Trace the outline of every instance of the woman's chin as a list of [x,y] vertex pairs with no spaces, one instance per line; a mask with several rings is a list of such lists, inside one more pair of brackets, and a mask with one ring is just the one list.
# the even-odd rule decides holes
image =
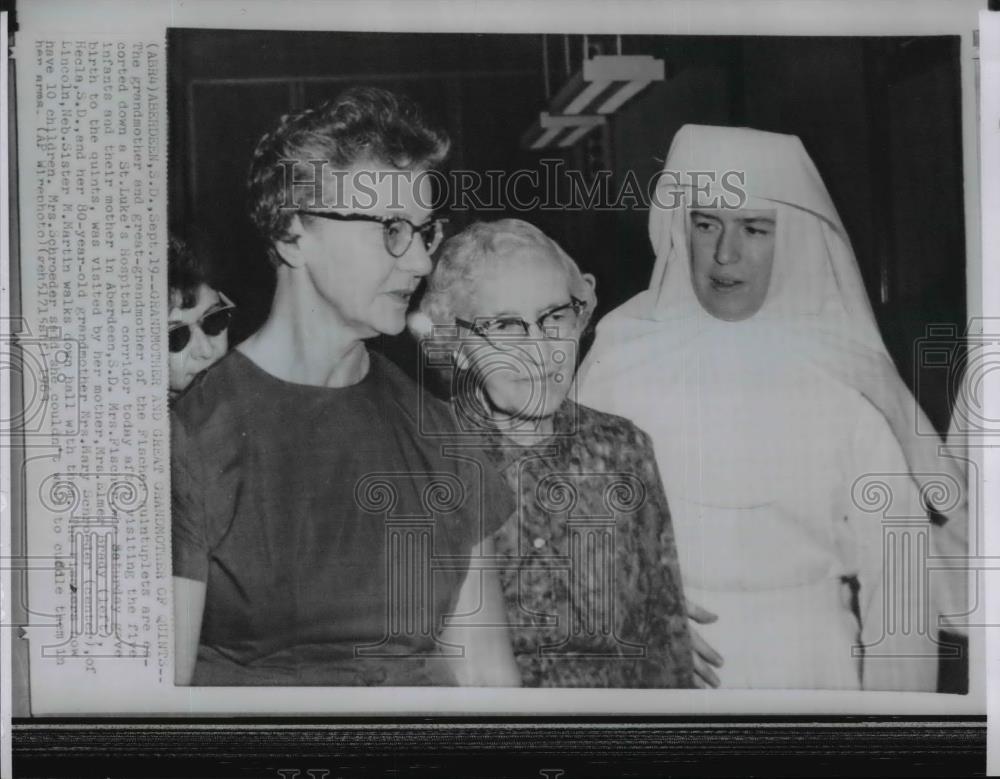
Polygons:
[[565,391],[560,391],[558,395],[548,394],[543,398],[534,397],[524,398],[522,403],[505,403],[497,407],[497,415],[506,419],[523,429],[543,426],[556,412],[564,400],[566,395]]
[[406,327],[405,311],[398,314],[387,314],[381,317],[376,321],[372,323],[372,330],[374,330],[376,335],[385,335],[392,336],[399,335]]

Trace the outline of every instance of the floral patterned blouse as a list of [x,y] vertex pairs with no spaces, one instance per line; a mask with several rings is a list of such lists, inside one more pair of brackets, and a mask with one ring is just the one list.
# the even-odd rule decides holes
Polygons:
[[626,419],[565,401],[554,416],[554,435],[529,446],[515,444],[498,433],[490,434],[491,456],[518,497],[518,508],[494,538],[503,567],[500,572],[514,652],[525,687],[672,688],[693,686],[692,654],[674,536],[666,500],[649,437]]

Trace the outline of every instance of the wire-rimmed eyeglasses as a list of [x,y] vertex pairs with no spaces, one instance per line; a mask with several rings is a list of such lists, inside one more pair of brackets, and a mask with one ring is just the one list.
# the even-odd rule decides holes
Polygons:
[[398,258],[403,256],[411,246],[414,235],[419,234],[428,254],[432,254],[440,245],[444,236],[444,227],[449,219],[441,217],[435,217],[421,225],[417,225],[402,217],[380,216],[356,213],[341,213],[308,209],[298,209],[297,213],[334,221],[347,222],[373,222],[382,224],[385,248],[392,257]]
[[571,296],[570,302],[551,309],[543,314],[536,320],[530,323],[519,317],[505,316],[490,318],[476,318],[473,322],[455,317],[455,323],[494,344],[513,338],[524,338],[530,336],[532,325],[536,326],[544,337],[563,337],[575,332],[579,325],[580,318],[587,306],[586,302]]

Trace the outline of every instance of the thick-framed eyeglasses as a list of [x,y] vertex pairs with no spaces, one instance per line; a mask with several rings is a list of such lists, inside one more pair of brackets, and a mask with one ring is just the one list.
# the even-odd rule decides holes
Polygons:
[[575,332],[579,325],[581,317],[587,306],[586,302],[571,296],[571,302],[556,307],[544,313],[534,322],[530,323],[519,317],[477,318],[472,322],[456,317],[455,323],[496,345],[502,345],[505,340],[520,339],[530,336],[532,325],[536,326],[544,337],[564,337]]
[[417,225],[402,217],[391,217],[354,213],[341,213],[308,209],[298,209],[297,213],[339,222],[371,222],[380,223],[383,228],[383,238],[386,250],[395,258],[402,257],[409,249],[415,234],[419,234],[428,254],[432,254],[440,245],[444,236],[444,229],[449,219],[441,217],[436,217],[421,225]]
[[216,336],[227,330],[231,323],[236,306],[233,302],[220,292],[219,296],[223,306],[208,312],[192,325],[180,323],[168,327],[168,345],[170,353],[178,353],[184,350],[188,345],[192,336],[192,327],[197,327],[207,336],[211,337]]

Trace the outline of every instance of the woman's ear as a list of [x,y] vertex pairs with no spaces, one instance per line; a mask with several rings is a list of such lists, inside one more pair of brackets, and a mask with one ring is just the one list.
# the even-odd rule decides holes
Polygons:
[[582,273],[582,277],[587,285],[590,287],[593,292],[592,300],[590,302],[590,312],[588,315],[588,319],[593,312],[597,305],[596,286],[596,279],[594,275],[589,273]]
[[279,256],[284,264],[294,268],[302,267],[305,259],[303,254],[301,238],[305,235],[302,223],[298,215],[294,214],[286,232],[287,239],[275,241],[273,245],[275,251]]

